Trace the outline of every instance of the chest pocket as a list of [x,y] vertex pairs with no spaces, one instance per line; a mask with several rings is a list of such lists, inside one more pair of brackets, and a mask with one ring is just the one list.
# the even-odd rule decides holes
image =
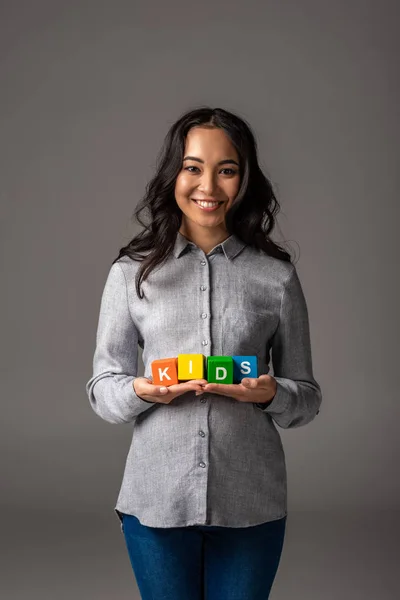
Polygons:
[[221,340],[222,354],[226,356],[243,355],[252,355],[263,356],[268,342],[269,336],[273,333],[275,325],[272,315],[256,313],[245,309],[227,308],[224,312],[221,319]]

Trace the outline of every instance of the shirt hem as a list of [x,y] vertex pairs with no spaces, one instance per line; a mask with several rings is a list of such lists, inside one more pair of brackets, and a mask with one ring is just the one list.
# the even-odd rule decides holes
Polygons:
[[195,526],[210,527],[242,528],[252,527],[275,521],[287,517],[288,513],[286,510],[281,514],[277,516],[252,523],[242,524],[232,524],[222,523],[218,521],[210,523],[203,520],[196,519],[184,522],[183,521],[164,523],[160,524],[158,521],[157,524],[152,522],[147,522],[141,519],[136,515],[125,510],[123,511],[117,506],[113,508],[114,513],[119,519],[121,531],[123,531],[123,514],[134,516],[140,521],[141,525],[154,528],[164,528],[187,527]]

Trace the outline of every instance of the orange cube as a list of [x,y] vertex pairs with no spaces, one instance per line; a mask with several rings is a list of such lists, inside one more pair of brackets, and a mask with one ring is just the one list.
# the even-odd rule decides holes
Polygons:
[[177,356],[172,358],[165,358],[152,361],[151,368],[152,372],[153,384],[158,385],[162,385],[166,387],[173,385],[178,383],[178,360]]

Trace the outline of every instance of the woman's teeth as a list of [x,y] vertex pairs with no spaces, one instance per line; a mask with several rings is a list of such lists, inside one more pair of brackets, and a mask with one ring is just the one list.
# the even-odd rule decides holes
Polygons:
[[203,207],[208,208],[219,206],[220,202],[206,202],[194,200],[196,204],[198,204]]

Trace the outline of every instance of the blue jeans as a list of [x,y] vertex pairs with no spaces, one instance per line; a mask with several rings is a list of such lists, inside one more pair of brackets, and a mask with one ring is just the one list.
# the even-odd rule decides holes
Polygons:
[[277,520],[250,527],[235,528],[203,525],[168,528],[157,528],[145,526],[133,515],[122,514],[123,521],[122,528],[130,560],[142,600],[267,600],[279,565],[285,533],[287,516]]

